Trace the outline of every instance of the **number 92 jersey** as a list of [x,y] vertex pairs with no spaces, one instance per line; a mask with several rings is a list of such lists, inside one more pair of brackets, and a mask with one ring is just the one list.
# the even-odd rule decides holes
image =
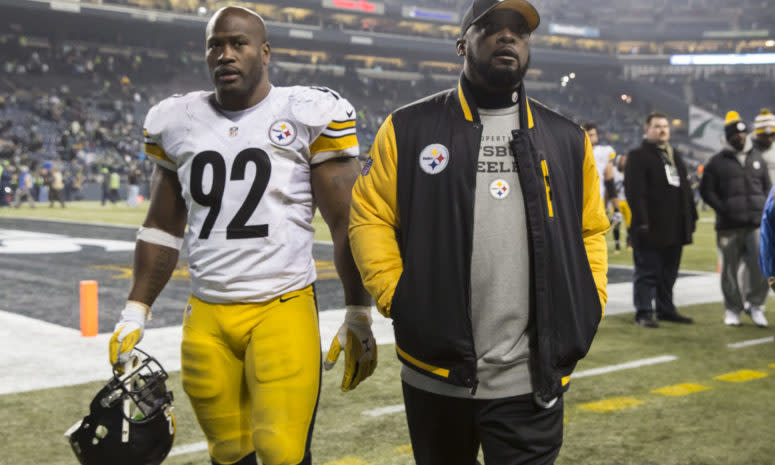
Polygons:
[[227,112],[217,106],[212,92],[195,92],[166,99],[150,109],[145,122],[145,151],[150,158],[162,167],[177,172],[188,211],[188,228],[185,239],[188,255],[193,294],[202,300],[214,303],[245,302],[263,302],[309,285],[316,279],[312,248],[315,233],[311,224],[315,208],[310,179],[311,167],[335,157],[353,157],[358,155],[354,108],[348,101],[328,88],[298,87],[272,87],[267,97],[254,107],[238,112]]

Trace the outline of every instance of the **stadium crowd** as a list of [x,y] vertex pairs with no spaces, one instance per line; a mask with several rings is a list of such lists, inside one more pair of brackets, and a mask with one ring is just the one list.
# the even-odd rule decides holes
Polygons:
[[[0,157],[11,166],[4,173],[3,189],[12,190],[18,185],[11,175],[26,166],[37,174],[45,162],[57,162],[65,178],[67,198],[73,198],[78,189],[69,187],[101,182],[105,169],[125,175],[138,167],[147,179],[151,166],[139,146],[144,115],[153,104],[174,93],[210,88],[204,64],[196,54],[185,49],[163,51],[132,48],[107,47],[84,43],[46,43],[21,36],[3,36],[0,40],[11,46],[0,67]],[[359,137],[363,153],[367,151],[384,117],[398,104],[406,104],[421,97],[454,85],[459,69],[448,69],[439,74],[415,66],[376,62],[369,65],[336,58],[324,63],[313,57],[279,53],[272,57],[271,81],[277,85],[325,85],[347,96],[358,110]],[[639,109],[626,105],[614,97],[577,82],[574,87],[530,91],[530,95],[550,107],[578,120],[595,118],[614,144],[625,146],[639,140]],[[404,74],[392,79],[378,78],[381,71],[404,71]],[[343,75],[337,76],[331,70],[331,64],[344,69]],[[307,66],[297,72],[283,62]],[[44,185],[42,175],[36,174],[36,185]],[[355,68],[367,69],[377,74],[358,73]]]

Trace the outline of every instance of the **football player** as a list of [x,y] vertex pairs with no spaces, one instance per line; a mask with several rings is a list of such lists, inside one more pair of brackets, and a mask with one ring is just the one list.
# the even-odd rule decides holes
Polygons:
[[598,174],[598,178],[600,182],[600,192],[601,198],[606,199],[606,207],[611,206],[614,213],[619,213],[618,205],[617,192],[614,177],[614,160],[616,157],[616,151],[609,145],[599,144],[599,137],[597,125],[590,122],[583,125],[593,147],[593,152]]
[[332,232],[336,267],[343,284],[347,309],[345,320],[330,348],[325,367],[331,368],[341,351],[345,351],[345,371],[341,390],[350,390],[373,372],[377,361],[376,346],[371,330],[370,297],[364,289],[350,251],[347,233],[351,187],[360,171],[354,109],[348,101],[327,88],[271,86],[267,73],[271,51],[262,17],[243,7],[225,7],[214,14],[206,27],[206,59],[215,90],[170,97],[149,110],[145,123],[146,153],[155,161],[149,213],[138,233],[134,265],[134,279],[126,305],[109,345],[111,363],[122,362],[142,336],[150,308],[174,270],[185,237],[193,292],[183,314],[182,383],[206,437],[213,464],[256,464],[256,454],[265,465],[311,464],[310,443],[321,379],[321,349],[314,284],[316,276],[312,250],[314,230],[311,223],[316,206]]

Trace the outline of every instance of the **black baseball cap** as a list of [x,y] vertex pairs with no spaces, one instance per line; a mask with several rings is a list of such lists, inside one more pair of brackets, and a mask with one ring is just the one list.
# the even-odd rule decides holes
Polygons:
[[473,0],[472,4],[465,14],[461,26],[461,36],[465,34],[470,27],[488,13],[494,9],[505,8],[511,9],[523,16],[531,32],[537,28],[540,22],[540,18],[538,12],[532,4],[526,0]]

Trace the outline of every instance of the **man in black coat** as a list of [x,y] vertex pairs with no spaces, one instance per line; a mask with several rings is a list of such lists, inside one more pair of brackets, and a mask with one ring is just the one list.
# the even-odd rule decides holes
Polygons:
[[[730,326],[740,326],[740,313],[744,310],[749,312],[756,326],[767,327],[767,322],[763,309],[769,285],[757,266],[759,243],[759,229],[763,210],[771,185],[767,164],[759,151],[753,151],[747,135],[747,128],[737,112],[732,111],[727,114],[725,125],[725,139],[721,152],[713,156],[706,165],[700,189],[703,200],[716,211],[717,245],[721,259],[721,284],[725,309],[724,323]],[[744,267],[741,281],[738,276],[741,263]]]
[[631,231],[635,269],[633,281],[633,300],[636,311],[635,324],[652,329],[660,326],[654,319],[654,308],[651,303],[656,299],[656,319],[679,323],[692,323],[692,319],[679,314],[673,303],[673,287],[677,278],[683,245],[691,243],[697,216],[686,168],[681,156],[669,145],[670,127],[666,114],[654,112],[647,116],[645,138],[641,146],[629,152],[625,169],[625,191],[632,213]]

